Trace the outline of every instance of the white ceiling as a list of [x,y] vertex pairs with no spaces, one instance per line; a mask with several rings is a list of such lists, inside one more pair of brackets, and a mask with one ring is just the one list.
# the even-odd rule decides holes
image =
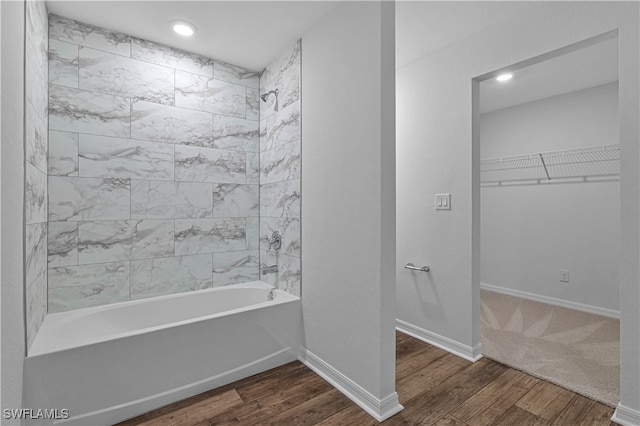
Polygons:
[[[187,1],[158,1],[47,0],[49,12],[91,24],[232,63],[259,72],[274,58],[336,7],[341,1],[229,1],[213,0]],[[396,1],[396,67],[400,68],[415,60],[460,41],[496,23],[534,7],[534,2],[500,1]],[[181,38],[171,33],[168,22],[175,19],[184,19],[196,25],[198,32],[192,39]]]
[[[326,1],[117,1],[68,1],[48,0],[47,5],[49,12],[87,23],[224,61],[255,71],[260,71],[325,16],[335,8],[338,2]],[[182,19],[193,23],[199,30],[191,39],[181,38],[173,34],[169,26],[169,20]]]
[[[255,71],[261,71],[270,62],[336,7],[341,1],[220,1],[212,0],[190,1],[70,1],[48,0],[49,12],[231,63]],[[532,1],[396,1],[396,68],[400,69],[417,60],[460,42],[519,14],[534,13],[548,6],[548,2]],[[485,112],[611,82],[617,80],[617,39],[520,70],[509,83],[499,85],[492,81],[483,82],[481,86],[481,109]],[[196,25],[199,32],[191,39],[180,38],[170,31],[169,20],[184,19]]]
[[401,68],[417,60],[462,41],[496,24],[504,21],[518,14],[526,13],[537,7],[543,7],[540,2],[533,1],[396,1],[396,68]]
[[[494,26],[520,15],[542,12],[553,2],[535,1],[397,1],[396,6],[396,68],[400,69],[420,59],[447,48]],[[515,77],[507,83],[499,83],[494,80],[487,80],[481,84],[480,98],[481,112],[487,112],[613,82],[618,80],[618,59],[617,38],[513,72]]]
[[506,82],[499,82],[494,79],[483,81],[480,85],[480,109],[482,113],[488,112],[597,86],[618,81],[618,39],[614,38],[576,51],[559,56],[513,72],[514,77]]

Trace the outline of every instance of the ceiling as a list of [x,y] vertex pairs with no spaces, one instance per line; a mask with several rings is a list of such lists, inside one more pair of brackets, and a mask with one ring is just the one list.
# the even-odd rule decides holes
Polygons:
[[527,13],[531,10],[543,6],[540,2],[534,1],[448,1],[396,1],[396,68],[402,68],[417,60],[462,41],[496,24],[509,19],[518,14]]
[[618,39],[614,38],[609,40],[562,55],[513,72],[513,78],[506,82],[499,82],[494,79],[483,81],[480,85],[480,109],[482,113],[488,112],[597,86],[618,81]]
[[[187,1],[176,0],[172,1],[117,1],[86,0],[80,1],[47,0],[47,5],[50,12],[87,23],[228,62],[258,72],[336,7],[341,1],[229,1],[213,0]],[[396,67],[400,68],[420,58],[458,42],[490,26],[534,7],[537,2],[499,1],[396,1]],[[198,32],[192,39],[179,38],[170,31],[169,20],[184,19],[196,25]]]
[[[328,1],[90,1],[69,1],[47,0],[47,5],[49,12],[87,23],[223,61],[255,71],[261,71],[274,59],[335,8],[338,2]],[[182,19],[193,23],[198,30],[195,36],[189,39],[176,36],[169,27],[169,20]]]
[[[91,24],[224,61],[255,71],[260,71],[336,7],[341,1],[179,1],[72,1],[50,0],[46,2],[50,12]],[[396,68],[400,69],[424,57],[451,46],[518,15],[535,12],[548,6],[548,2],[532,1],[396,1]],[[481,110],[486,112],[590,87],[617,80],[617,40],[613,40],[520,70],[510,82],[500,85],[492,80],[481,83]],[[198,31],[192,39],[180,38],[170,31],[169,20],[184,19],[196,25]]]
[[[551,3],[543,1],[397,1],[396,6],[396,68],[401,69],[420,59],[452,46],[494,26],[520,15],[543,12]],[[618,51],[617,38],[515,71],[514,78],[506,83],[499,83],[494,80],[487,80],[480,85],[480,98],[481,112],[488,112],[608,83],[618,81]]]

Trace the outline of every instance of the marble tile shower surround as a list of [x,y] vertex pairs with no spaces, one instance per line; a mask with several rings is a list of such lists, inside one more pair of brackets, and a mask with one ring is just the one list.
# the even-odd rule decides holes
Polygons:
[[[261,262],[269,265],[278,264],[278,273],[265,276],[262,279],[287,291],[300,295],[301,289],[301,246],[300,242],[301,158],[301,124],[300,101],[301,44],[299,40],[265,68],[260,81],[261,93],[266,93],[278,88],[278,109],[273,95],[260,104],[260,178],[260,240]],[[274,230],[279,230],[283,237],[283,245],[279,253],[269,249],[269,238]]]
[[25,227],[24,256],[26,269],[25,282],[27,347],[30,347],[43,321],[47,311],[47,199],[48,141],[47,122],[48,118],[47,97],[48,62],[48,41],[47,34],[48,20],[46,7],[43,1],[27,1],[26,6],[25,21],[25,98],[24,102],[25,114]]
[[[48,138],[48,198],[35,195],[31,214],[48,220],[48,227],[44,227],[46,252],[39,248],[33,257],[48,260],[48,310],[56,312],[260,279],[260,213],[264,210],[277,215],[300,214],[290,194],[290,184],[268,190],[275,207],[262,206],[259,200],[261,190],[260,75],[235,66],[53,15],[49,16],[49,101]],[[287,123],[297,123],[294,109],[285,115],[274,116],[272,145],[293,139]],[[278,186],[281,177],[297,176],[299,194],[299,161],[286,160],[295,170],[287,172],[283,163],[272,166],[271,183]],[[285,146],[266,157],[275,163],[278,155],[299,155],[299,147]],[[33,179],[32,186],[47,189],[46,174],[44,180]],[[300,241],[294,226],[289,225],[291,238]],[[287,257],[299,256],[299,252],[289,247]],[[287,271],[300,272],[294,261]],[[40,241],[43,236],[34,230],[32,238]]]

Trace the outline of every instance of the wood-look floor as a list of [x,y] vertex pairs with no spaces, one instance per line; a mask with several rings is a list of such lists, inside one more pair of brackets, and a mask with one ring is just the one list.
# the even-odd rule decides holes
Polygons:
[[613,409],[567,390],[485,358],[474,364],[404,334],[397,333],[397,357],[396,374],[397,392],[405,410],[380,424],[300,362],[294,362],[167,406],[119,424],[121,426],[146,425],[343,425],[348,426],[389,425],[459,425],[463,426],[488,425],[520,426],[525,425],[615,425],[610,419]]

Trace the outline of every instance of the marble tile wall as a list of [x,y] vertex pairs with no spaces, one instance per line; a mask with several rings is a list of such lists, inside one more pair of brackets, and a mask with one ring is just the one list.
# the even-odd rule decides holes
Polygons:
[[[48,207],[39,191],[47,191],[46,180],[33,179],[32,214],[41,221],[48,220],[48,227],[34,228],[29,238],[34,241],[44,241],[45,252],[38,244],[32,258],[48,260],[48,311],[56,312],[249,281],[259,279],[259,213],[266,208],[259,203],[261,173],[259,75],[242,68],[51,14],[49,18],[49,159],[34,160],[33,166],[48,172]],[[285,123],[296,120],[293,89],[284,89],[292,107],[270,119],[271,144],[280,150],[269,154],[275,163],[280,152],[299,156],[299,149],[284,142],[297,140]],[[288,173],[281,164],[272,166],[269,193],[275,204],[265,211],[285,217],[299,211],[294,201],[280,200],[281,193],[291,198],[290,191],[300,191],[279,182],[299,176],[299,169]],[[292,242],[287,255],[300,257]],[[289,265],[287,275],[300,269]],[[289,233],[295,233],[295,225],[288,224]]]
[[[301,189],[300,185],[301,173],[301,124],[300,101],[301,42],[297,41],[294,45],[266,67],[261,76],[260,93],[266,93],[278,88],[277,110],[275,96],[271,95],[266,102],[260,102],[260,177],[260,238],[261,262],[269,265],[278,264],[279,273],[275,274],[262,275],[260,279],[299,296],[301,291],[301,258],[300,215]],[[274,230],[279,230],[283,238],[283,244],[280,251],[269,250],[269,239]]]
[[26,331],[28,348],[30,347],[43,321],[47,311],[47,182],[48,158],[48,140],[47,123],[48,117],[47,98],[48,60],[48,24],[47,11],[44,1],[26,1],[25,74],[25,239],[26,289],[25,293],[26,303]]

